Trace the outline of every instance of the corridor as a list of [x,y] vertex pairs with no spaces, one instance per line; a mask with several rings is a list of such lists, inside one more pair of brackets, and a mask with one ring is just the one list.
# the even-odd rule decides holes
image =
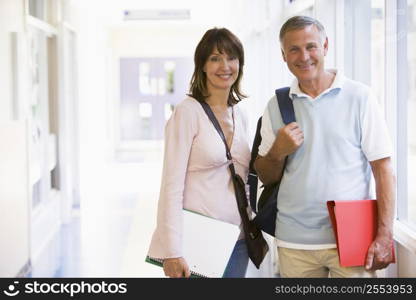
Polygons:
[[[96,178],[88,191],[88,204],[80,209],[75,209],[69,223],[62,226],[49,247],[56,250],[52,252],[46,250],[38,265],[33,266],[31,277],[164,277],[162,269],[144,261],[147,253],[151,235],[155,227],[158,195],[160,185],[158,180],[161,176],[162,160],[148,160],[143,163],[143,156],[135,155],[115,161],[111,161],[95,174]],[[259,271],[250,263],[246,277],[274,277],[274,267],[269,257]],[[158,151],[146,154],[160,158],[164,155],[160,147]]]
[[[159,182],[161,166],[160,161],[139,162],[111,161],[93,174],[94,179],[89,186],[87,193],[88,200],[82,208],[74,209],[71,220],[61,228],[49,246],[57,251],[42,253],[46,257],[40,260],[39,265],[34,265],[31,276],[36,277],[156,277],[163,276],[163,271],[144,262],[151,233],[154,228]],[[150,182],[148,178],[155,178]],[[49,262],[45,266],[45,260]],[[162,155],[161,151],[157,155]],[[55,265],[50,264],[55,261]]]

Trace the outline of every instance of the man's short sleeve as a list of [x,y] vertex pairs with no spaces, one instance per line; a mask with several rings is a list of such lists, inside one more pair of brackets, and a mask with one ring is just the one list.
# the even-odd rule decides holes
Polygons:
[[370,92],[363,111],[362,118],[362,134],[361,147],[368,161],[372,161],[392,156],[392,145],[386,122],[384,118],[378,103],[377,102],[374,95]]
[[262,117],[262,122],[261,131],[260,131],[262,139],[261,143],[259,147],[258,155],[263,156],[265,156],[269,151],[273,144],[275,140],[275,135],[273,131],[269,114],[268,110],[268,106],[266,106],[266,108]]

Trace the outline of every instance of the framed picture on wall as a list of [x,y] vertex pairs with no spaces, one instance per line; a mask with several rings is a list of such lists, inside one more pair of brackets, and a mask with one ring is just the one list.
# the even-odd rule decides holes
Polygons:
[[28,52],[27,40],[24,33],[20,32],[11,32],[10,35],[11,42],[12,68],[12,82],[13,104],[12,119],[17,121],[23,119],[27,116],[28,108],[27,99],[28,91],[29,73],[27,68],[28,64]]

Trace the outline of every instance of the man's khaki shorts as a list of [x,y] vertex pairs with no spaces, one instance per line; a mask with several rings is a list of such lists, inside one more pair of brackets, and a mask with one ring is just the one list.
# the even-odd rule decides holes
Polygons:
[[296,277],[299,278],[309,278],[313,277],[320,278],[326,277],[351,278],[364,278],[377,277],[375,272],[365,270],[363,266],[357,267],[340,267],[337,249],[309,250],[302,250],[278,247],[278,255],[280,271],[280,276],[290,278]]

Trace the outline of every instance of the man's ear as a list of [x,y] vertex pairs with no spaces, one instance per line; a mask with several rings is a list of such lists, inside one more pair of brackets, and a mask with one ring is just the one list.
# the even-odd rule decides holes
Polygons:
[[325,57],[328,51],[328,37],[325,38],[324,47],[324,55]]
[[282,48],[281,47],[281,52],[283,60],[286,62],[287,62],[285,55],[285,54]]

